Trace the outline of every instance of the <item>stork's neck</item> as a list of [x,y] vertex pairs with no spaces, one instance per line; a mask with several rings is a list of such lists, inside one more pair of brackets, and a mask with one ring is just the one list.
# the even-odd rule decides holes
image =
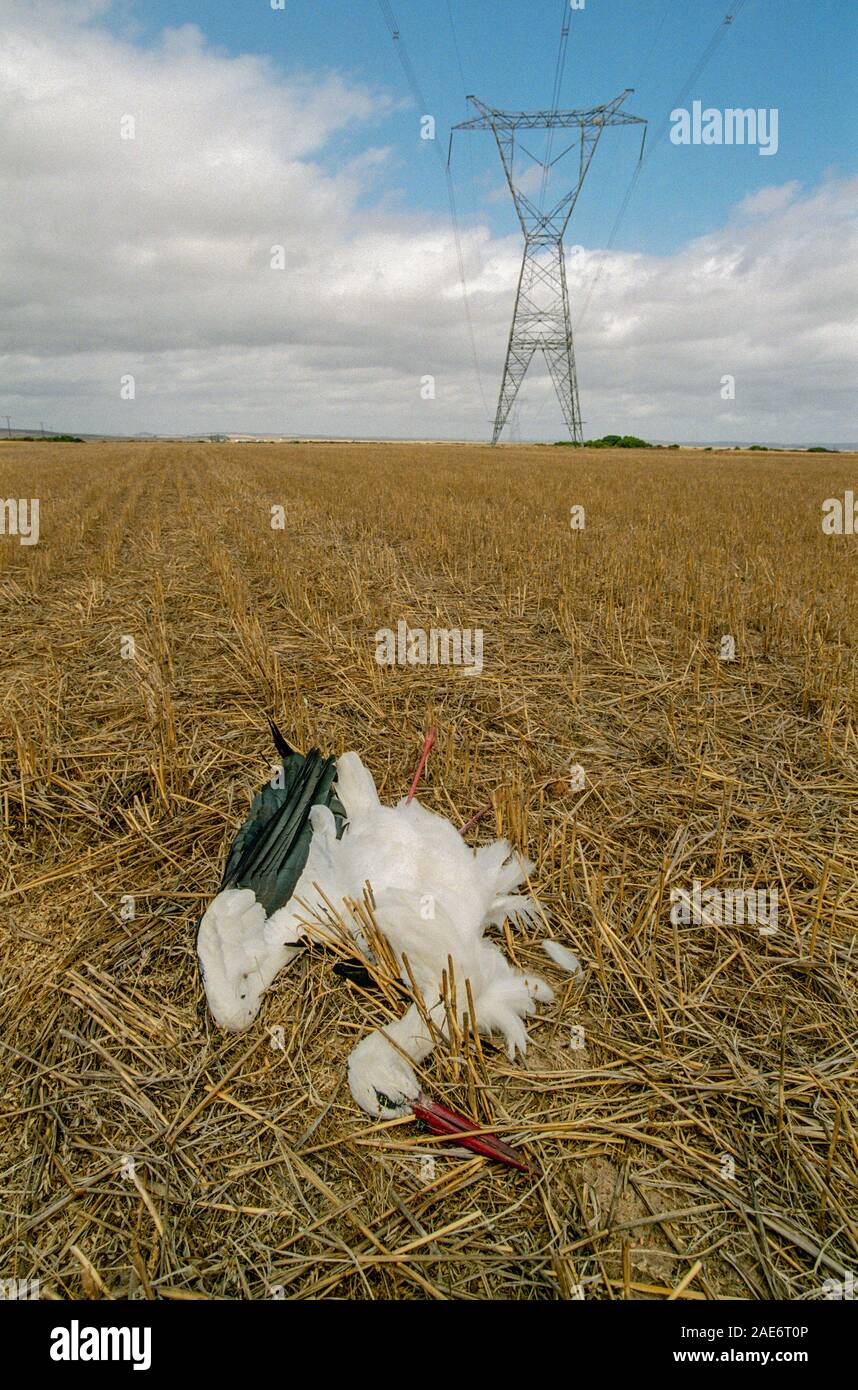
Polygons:
[[[412,1005],[400,1019],[384,1027],[381,1031],[416,1063],[421,1064],[433,1051],[436,1041],[426,1025],[420,1011],[416,1005]],[[428,1010],[429,1018],[442,1035],[446,1030],[446,1019],[443,1003],[440,1002]]]

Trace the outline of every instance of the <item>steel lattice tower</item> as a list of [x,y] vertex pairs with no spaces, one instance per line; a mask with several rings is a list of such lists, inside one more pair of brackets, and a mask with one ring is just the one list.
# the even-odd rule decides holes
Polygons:
[[[565,232],[602,131],[609,125],[647,124],[644,119],[619,110],[633,89],[628,89],[606,105],[585,110],[520,112],[492,109],[473,96],[467,98],[478,114],[452,130],[491,130],[494,134],[525,241],[524,251],[492,439],[496,444],[535,352],[541,350],[546,360],[571,438],[578,443],[583,442],[563,245]],[[521,145],[528,157],[544,169],[539,205],[532,201],[515,181],[514,162],[518,130],[576,129],[577,137],[552,160],[550,147],[545,161],[539,160]],[[578,177],[575,187],[546,212],[542,208],[550,168],[577,146],[579,150]]]

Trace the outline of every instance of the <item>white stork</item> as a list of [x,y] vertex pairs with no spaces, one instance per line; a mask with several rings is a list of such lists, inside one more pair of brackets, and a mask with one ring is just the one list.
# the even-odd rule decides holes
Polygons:
[[[410,984],[402,960],[406,956],[428,1017],[444,1037],[449,1024],[441,997],[442,977],[451,957],[458,987],[456,1006],[460,1016],[469,1008],[463,982],[470,981],[477,1027],[483,1034],[501,1034],[511,1061],[528,1046],[523,1020],[554,995],[543,979],[514,970],[485,930],[509,920],[526,923],[536,911],[531,898],[516,891],[532,867],[501,840],[474,850],[450,821],[419,804],[413,795],[434,736],[427,738],[410,793],[391,808],[381,804],[373,777],[354,751],[333,760],[314,750],[305,756],[293,751],[273,724],[274,742],[282,758],[282,786],[267,785],[257,796],[229,854],[220,890],[201,920],[196,949],[209,1007],[219,1026],[232,1031],[244,1031],[257,1016],[265,990],[301,944],[309,911],[324,919],[328,907],[362,899],[367,882],[371,885],[374,918],[401,968],[403,983]],[[347,1075],[353,1098],[369,1115],[390,1117],[412,1111],[449,1132],[469,1122],[426,1100],[407,1058],[422,1064],[436,1044],[417,1006],[413,1003],[399,1020],[369,1034],[352,1050]],[[494,1149],[473,1145],[510,1163],[511,1149],[496,1140]],[[352,925],[358,947],[368,955],[367,943]]]

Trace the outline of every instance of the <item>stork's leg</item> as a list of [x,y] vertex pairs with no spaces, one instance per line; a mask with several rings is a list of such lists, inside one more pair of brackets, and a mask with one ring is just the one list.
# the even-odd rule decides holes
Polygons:
[[430,751],[436,739],[437,731],[433,727],[425,738],[418,764],[410,789],[406,799],[406,803],[410,804],[414,796],[425,766]]

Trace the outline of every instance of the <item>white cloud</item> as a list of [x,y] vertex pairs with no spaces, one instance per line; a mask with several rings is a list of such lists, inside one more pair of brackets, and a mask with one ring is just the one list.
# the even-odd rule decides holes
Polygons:
[[740,205],[740,211],[748,216],[764,215],[779,211],[795,200],[801,186],[797,180],[793,180],[781,185],[768,186],[745,198]]
[[[830,181],[801,201],[776,200],[767,216],[759,205],[754,222],[734,221],[669,258],[611,255],[578,338],[586,368],[605,417],[626,422],[640,412],[652,415],[654,433],[684,437],[758,437],[773,440],[854,440],[854,386],[858,361],[858,181]],[[735,376],[736,400],[721,401],[720,380],[725,373]],[[590,255],[574,262],[586,281]]]
[[[0,343],[5,391],[0,408],[22,424],[109,431],[281,430],[340,433],[485,436],[487,413],[477,389],[463,310],[455,243],[447,220],[405,211],[394,194],[396,170],[377,136],[377,120],[397,107],[394,97],[330,73],[286,78],[259,56],[230,57],[209,47],[193,25],[169,32],[153,50],[122,41],[99,26],[104,0],[55,5],[0,0],[6,42],[0,58]],[[723,227],[668,258],[568,248],[568,268],[584,414],[591,434],[617,428],[665,437],[851,438],[856,349],[856,184],[832,180],[802,198],[795,183],[762,190],[739,206]],[[519,242],[476,225],[461,236],[488,409],[494,408],[521,254]],[[559,413],[546,379],[535,372],[523,391],[521,432],[560,437]],[[120,401],[119,377],[135,374],[137,399]],[[720,377],[736,376],[736,401],[720,401]],[[436,376],[437,398],[421,401],[420,376]],[[284,246],[286,270],[270,269],[271,247]],[[122,117],[134,117],[136,139],[120,139]]]

